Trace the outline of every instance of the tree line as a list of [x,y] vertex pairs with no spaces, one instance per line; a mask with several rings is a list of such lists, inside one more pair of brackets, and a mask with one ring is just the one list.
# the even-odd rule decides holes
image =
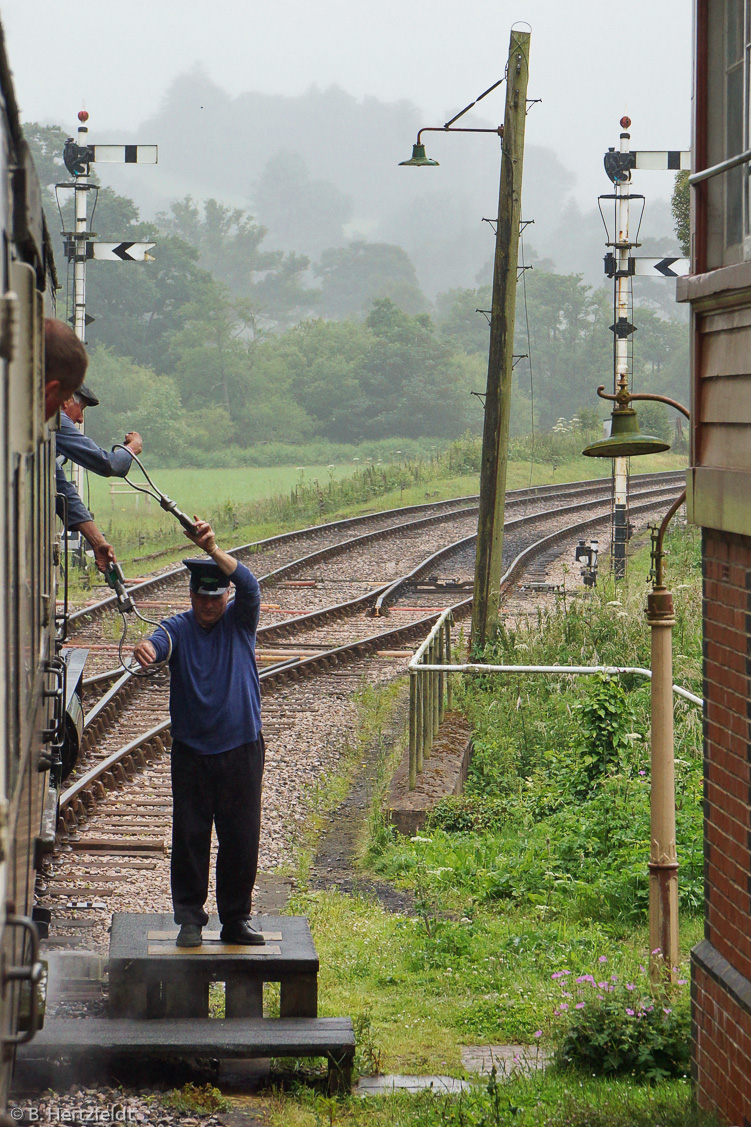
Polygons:
[[[104,443],[133,428],[149,435],[149,446],[164,462],[185,463],[221,449],[242,460],[242,451],[266,443],[301,444],[319,439],[347,445],[392,437],[449,439],[482,429],[482,402],[487,366],[489,284],[440,294],[432,308],[422,293],[409,255],[398,245],[361,241],[323,249],[318,260],[267,246],[267,230],[246,212],[214,199],[177,201],[154,221],[142,221],[134,201],[100,186],[93,225],[100,239],[156,241],[155,261],[144,265],[88,263],[88,309],[95,319],[89,330],[91,377],[102,405],[87,417],[90,433]],[[548,428],[578,412],[608,412],[595,398],[595,387],[612,379],[612,302],[608,290],[584,284],[580,275],[557,275],[550,264],[540,260],[525,274],[517,303],[517,362],[512,391],[512,426],[517,433]],[[634,381],[639,390],[657,390],[680,399],[687,395],[687,327],[652,308],[634,309]],[[55,184],[68,178],[61,161],[65,133],[58,128],[29,125],[26,130],[45,193],[50,228],[55,229]],[[70,230],[70,216],[63,210],[61,224]]]

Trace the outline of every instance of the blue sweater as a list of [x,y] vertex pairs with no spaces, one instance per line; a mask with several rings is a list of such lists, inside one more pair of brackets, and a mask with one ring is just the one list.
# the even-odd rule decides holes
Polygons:
[[239,563],[230,579],[236,589],[236,596],[217,623],[207,631],[199,625],[192,610],[165,620],[149,638],[155,649],[158,662],[165,660],[169,651],[168,633],[172,640],[170,703],[172,736],[202,754],[217,754],[256,740],[261,732],[260,689],[255,657],[255,639],[260,609],[260,588],[257,580],[245,566]]
[[82,433],[62,410],[60,416],[60,428],[56,435],[56,491],[59,496],[56,502],[57,515],[64,521],[66,509],[60,495],[67,501],[67,527],[74,528],[80,524],[92,520],[92,516],[81,500],[74,485],[65,475],[61,464],[68,460],[105,477],[115,476],[124,477],[128,472],[133,459],[128,451],[119,449],[108,452],[102,449],[88,436]]

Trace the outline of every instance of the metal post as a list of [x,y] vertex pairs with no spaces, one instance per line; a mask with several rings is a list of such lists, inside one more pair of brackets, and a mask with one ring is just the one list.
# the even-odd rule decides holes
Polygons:
[[678,936],[678,896],[673,739],[672,642],[672,629],[675,621],[672,594],[663,587],[656,587],[647,597],[647,620],[651,629],[651,719],[651,837],[649,877],[650,976],[655,984],[674,982],[679,957]]
[[473,646],[480,649],[497,623],[502,569],[503,532],[514,343],[514,329],[524,143],[530,33],[513,30],[511,34],[507,72],[498,217],[497,221],[487,385],[485,405],[472,628]]
[[423,769],[424,750],[423,727],[423,689],[422,685],[423,677],[417,670],[416,678],[415,719],[416,751],[416,773],[420,774]]
[[[451,624],[450,619],[447,619],[445,625],[445,661],[447,665],[451,664]],[[450,711],[452,707],[452,686],[451,675],[447,672],[446,679],[446,708]]]
[[429,757],[432,740],[432,723],[431,710],[432,696],[430,680],[430,675],[424,671],[421,678],[423,703],[422,707],[423,751],[423,760]]
[[[629,272],[629,254],[631,246],[629,239],[629,198],[630,184],[619,182],[614,186],[617,197],[617,232],[615,244],[616,273],[615,284],[616,322],[627,323],[630,309],[631,278]],[[613,519],[611,549],[612,570],[615,579],[624,579],[626,572],[626,549],[628,537],[628,459],[623,456],[613,459]],[[628,381],[628,335],[615,334],[614,392],[617,392],[621,373]],[[620,134],[620,153],[629,152],[630,134],[625,131]],[[624,118],[623,125],[629,124],[628,119]]]
[[[437,674],[438,682],[438,721],[439,727],[443,722],[445,711],[445,701],[444,692],[445,682],[447,679],[443,672]],[[442,658],[443,654],[443,628],[436,634],[435,646],[436,664],[443,664]]]
[[[74,187],[74,230],[73,235],[74,257],[73,326],[77,337],[85,344],[86,340],[86,263],[88,228],[87,206],[90,187],[89,165],[85,174],[75,176]],[[78,463],[71,463],[72,479],[79,496],[84,497],[85,470]],[[78,145],[82,147],[87,145],[88,128],[86,123],[89,116],[86,110],[79,111]],[[81,563],[83,564],[83,545],[79,534],[77,538],[81,549]],[[85,429],[83,419],[77,426],[83,434]]]
[[[431,716],[432,720],[431,731],[431,745],[438,734],[440,721],[439,716],[440,705],[439,684],[441,673],[431,673]],[[431,644],[431,665],[441,665],[438,651],[438,641],[434,638]]]
[[417,674],[410,672],[409,683],[409,790],[414,790],[416,785],[417,761]]

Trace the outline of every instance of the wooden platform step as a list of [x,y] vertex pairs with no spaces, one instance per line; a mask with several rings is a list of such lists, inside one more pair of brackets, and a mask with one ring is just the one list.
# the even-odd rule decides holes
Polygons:
[[350,1018],[289,1018],[171,1019],[146,1020],[96,1018],[70,1019],[54,1018],[46,1020],[43,1027],[29,1044],[18,1047],[19,1062],[55,1061],[62,1057],[90,1061],[111,1057],[168,1056],[232,1058],[323,1056],[329,1061],[329,1091],[349,1091],[355,1046],[353,1026]]

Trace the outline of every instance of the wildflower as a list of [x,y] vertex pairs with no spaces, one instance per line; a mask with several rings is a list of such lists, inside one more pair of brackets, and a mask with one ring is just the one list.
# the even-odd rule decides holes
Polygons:
[[560,972],[555,972],[551,974],[551,979],[555,980],[563,976],[564,972],[562,971],[558,971]]
[[654,956],[661,954],[661,949],[662,948],[658,947],[653,950],[652,950],[651,954]]
[[542,1030],[539,1030],[534,1033],[534,1037],[539,1039],[542,1035]]
[[640,769],[638,773],[639,773],[640,776],[644,776],[646,775],[646,771],[644,769]]
[[594,977],[589,974],[578,977],[575,981],[578,983],[590,982],[593,986],[595,983]]
[[582,1002],[578,1002],[575,1006],[576,1009],[580,1009],[585,1008],[585,1002],[581,1001]]
[[683,985],[687,983],[687,979],[678,979],[677,982],[678,985]]
[[634,1016],[635,1011],[633,1009],[627,1008],[625,1012],[629,1016]]
[[636,989],[635,984],[631,983],[627,983],[625,988],[629,991],[632,991]]
[[607,983],[606,979],[605,981],[599,982],[597,984],[600,989],[606,989],[606,991],[609,987],[608,981]]
[[663,1011],[666,1016],[670,1014],[672,1012],[672,1008],[667,1008],[663,1007]]
[[[567,1003],[561,1003],[560,1007],[560,1011],[567,1011],[569,1007]],[[666,1013],[671,1011],[665,1011]]]
[[603,955],[601,956],[600,956],[598,960],[601,964],[607,962],[607,956]]

